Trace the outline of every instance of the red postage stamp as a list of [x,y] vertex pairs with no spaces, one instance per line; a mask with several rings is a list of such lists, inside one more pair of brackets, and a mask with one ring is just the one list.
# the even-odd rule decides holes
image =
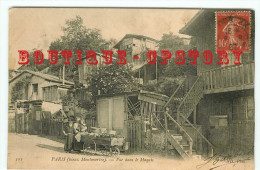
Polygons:
[[234,50],[241,50],[245,53],[250,51],[250,20],[250,12],[248,11],[220,11],[216,12],[216,51],[225,51],[230,52]]

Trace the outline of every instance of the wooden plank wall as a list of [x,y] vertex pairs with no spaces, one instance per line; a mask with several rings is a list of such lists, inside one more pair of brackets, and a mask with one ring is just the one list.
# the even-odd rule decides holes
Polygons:
[[142,127],[141,120],[129,120],[128,123],[128,137],[130,144],[129,150],[130,152],[141,151],[139,150],[143,149],[142,142],[143,144],[142,131]]
[[[140,105],[141,119],[139,120],[128,120],[127,126],[128,132],[128,140],[130,143],[129,151],[132,152],[140,151],[148,147],[150,148],[152,144],[152,132],[151,128],[154,127],[155,127],[155,122],[153,122],[153,120],[151,116],[154,111],[155,114],[157,110],[163,107],[160,107],[153,103],[142,101],[140,101]],[[146,122],[149,121],[151,126],[147,126]]]

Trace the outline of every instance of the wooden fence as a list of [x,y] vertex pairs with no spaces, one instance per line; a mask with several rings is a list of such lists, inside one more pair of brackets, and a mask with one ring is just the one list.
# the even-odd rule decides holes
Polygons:
[[61,136],[62,138],[63,134],[63,122],[61,120],[51,119],[49,122],[49,126],[48,126],[49,128],[48,135],[55,136]]
[[129,152],[140,151],[142,149],[143,149],[144,144],[142,131],[142,127],[141,120],[128,120],[127,122],[128,136],[129,148]]
[[201,74],[203,78],[204,82],[203,88],[204,88],[205,93],[224,92],[224,91],[241,90],[246,89],[253,88],[254,84],[254,78],[255,66],[254,62],[250,62],[245,64],[228,66],[226,67],[222,67],[203,72]]

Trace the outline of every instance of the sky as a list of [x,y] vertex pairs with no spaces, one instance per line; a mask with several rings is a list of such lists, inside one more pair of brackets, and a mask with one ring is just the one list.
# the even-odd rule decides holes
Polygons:
[[47,59],[47,51],[51,42],[59,38],[63,33],[60,27],[65,26],[65,21],[73,18],[77,15],[82,17],[84,24],[87,28],[96,28],[101,30],[103,38],[107,39],[114,38],[119,41],[126,34],[136,34],[143,35],[160,40],[163,34],[171,32],[179,36],[179,30],[199,11],[194,9],[142,9],[120,8],[11,8],[9,11],[9,69],[16,69],[20,67],[18,63],[18,50],[26,50],[30,51],[33,49],[42,50]]

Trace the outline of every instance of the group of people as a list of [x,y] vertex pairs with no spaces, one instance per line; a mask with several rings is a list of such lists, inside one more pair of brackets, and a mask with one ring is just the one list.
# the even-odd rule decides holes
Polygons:
[[76,139],[76,137],[80,135],[80,133],[88,132],[87,131],[87,127],[85,123],[84,119],[76,118],[76,121],[69,121],[67,126],[64,127],[63,132],[66,137],[65,141],[64,148],[65,151],[70,153],[73,149],[75,151],[79,151],[79,152],[83,149],[83,145],[84,143],[79,140]]

